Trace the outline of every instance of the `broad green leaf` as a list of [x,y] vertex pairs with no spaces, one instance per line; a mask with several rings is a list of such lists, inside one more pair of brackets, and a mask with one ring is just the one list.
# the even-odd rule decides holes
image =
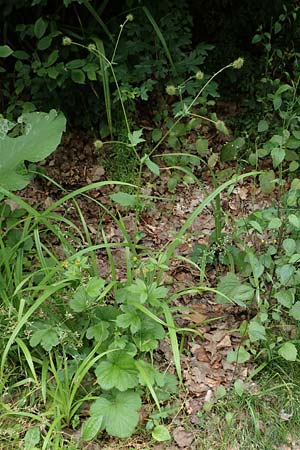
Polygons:
[[299,163],[296,161],[292,161],[289,165],[289,171],[291,172],[295,172],[299,167]]
[[130,306],[124,305],[123,305],[122,309],[124,312],[124,314],[119,314],[116,320],[116,324],[118,327],[126,329],[126,328],[130,328],[131,333],[135,334],[135,333],[141,329],[141,320],[139,315],[135,308]]
[[27,185],[30,180],[24,165],[24,160],[32,162],[37,162],[44,159],[52,153],[60,143],[62,134],[65,129],[66,121],[64,115],[53,110],[49,114],[37,112],[27,113],[19,118],[18,122],[23,124],[24,128],[24,133],[17,137],[12,137],[3,132],[3,124],[6,119],[0,119],[0,186],[10,190],[17,190],[22,189]]
[[225,387],[222,385],[218,386],[218,387],[215,392],[215,396],[216,400],[219,400],[225,397],[227,392]]
[[93,415],[87,419],[83,424],[81,430],[81,436],[83,441],[90,441],[94,439],[98,433],[100,431],[103,420],[103,416],[99,415]]
[[118,193],[110,195],[111,199],[115,202],[119,204],[124,207],[131,206],[135,206],[137,202],[136,196],[127,193],[121,192]]
[[249,324],[248,328],[248,332],[250,340],[253,342],[255,342],[261,340],[266,340],[266,331],[264,326],[259,323],[255,320],[252,320]]
[[154,143],[155,141],[155,143],[159,141],[162,137],[162,133],[161,129],[157,129],[157,128],[152,131],[152,139]]
[[40,436],[41,436],[39,427],[38,426],[34,426],[34,427],[29,428],[26,433],[24,439],[25,449],[23,450],[32,450],[40,441]]
[[85,74],[83,70],[77,69],[73,69],[75,70],[71,70],[71,77],[72,81],[78,84],[84,84],[85,82]]
[[300,227],[300,220],[295,214],[291,214],[288,216],[288,220],[292,226],[293,225],[295,228],[299,229]]
[[167,441],[171,439],[171,436],[167,428],[168,427],[166,427],[162,425],[158,425],[153,429],[152,434],[153,439],[154,439],[159,442]]
[[42,51],[47,49],[51,46],[52,42],[52,38],[48,35],[39,40],[37,46],[38,50]]
[[[254,294],[254,290],[252,286],[248,283],[242,283],[238,277],[234,273],[230,273],[220,278],[217,288],[219,292],[225,295],[234,302],[244,307],[245,302],[252,300]],[[216,300],[219,303],[229,303],[222,295],[218,294],[217,293]]]
[[263,234],[263,230],[261,226],[257,221],[251,220],[250,219],[249,223],[251,226],[253,228],[261,234]]
[[279,166],[284,159],[286,154],[285,149],[277,147],[276,147],[272,149],[271,154],[273,162],[273,167],[276,168]]
[[295,240],[290,238],[286,238],[285,240],[284,238],[282,245],[287,255],[290,256],[296,251],[296,242]]
[[90,305],[92,299],[91,299],[87,293],[85,288],[81,285],[76,291],[72,298],[70,299],[69,304],[70,308],[74,310],[76,312],[81,312],[87,309]]
[[86,336],[89,340],[94,338],[97,343],[101,343],[106,340],[109,336],[109,322],[104,321],[100,321],[100,322],[88,328],[86,332]]
[[143,130],[142,129],[136,130],[131,133],[128,133],[128,138],[132,146],[135,146],[145,141],[146,140],[141,137],[142,136]]
[[268,224],[268,227],[267,228],[271,230],[279,229],[281,227],[282,223],[281,219],[274,217],[276,218],[272,218]]
[[269,126],[268,122],[265,120],[260,120],[258,124],[258,132],[263,132],[268,130]]
[[1,46],[0,47],[0,58],[5,58],[9,56],[13,53],[13,51],[9,46],[5,45]]
[[245,139],[240,137],[233,141],[229,142],[223,146],[221,153],[221,157],[220,158],[222,162],[227,162],[233,160],[237,157],[238,153],[239,150],[243,147],[245,143]]
[[272,193],[275,188],[275,174],[273,170],[265,172],[264,172],[259,175],[259,179],[261,191],[266,194],[268,194]]
[[251,43],[253,44],[257,44],[257,43],[261,42],[262,39],[262,35],[258,34],[256,34],[252,39]]
[[136,393],[131,391],[121,392],[114,391],[112,394],[99,397],[91,407],[90,412],[91,416],[103,416],[103,421],[102,425],[106,430],[109,435],[121,438],[129,437],[134,431],[138,423],[139,417],[138,412],[141,406],[140,396]]
[[224,122],[220,120],[218,120],[215,122],[215,126],[217,129],[219,131],[226,135],[230,134],[229,133],[229,132]]
[[280,290],[280,291],[275,294],[274,293],[274,298],[276,298],[279,303],[284,306],[288,308],[289,308],[292,306],[294,299],[294,294],[289,290]]
[[145,163],[146,165],[149,169],[152,172],[157,176],[161,175],[160,174],[160,169],[158,165],[152,161],[151,160],[148,156],[145,160]]
[[43,35],[44,35],[47,28],[47,21],[44,21],[41,17],[35,22],[34,27],[34,32],[35,36],[39,39],[41,39]]
[[273,106],[275,111],[277,111],[280,107],[282,103],[282,98],[279,96],[275,96],[273,99]]
[[291,308],[288,314],[296,320],[300,320],[300,301],[297,301]]
[[202,156],[203,155],[207,152],[208,148],[208,140],[203,138],[198,138],[195,144],[197,152]]
[[280,280],[281,284],[286,285],[288,284],[295,271],[295,267],[293,265],[289,264],[285,264],[276,268],[276,273]]
[[290,342],[286,342],[279,348],[278,353],[281,356],[286,360],[289,361],[296,361],[297,357],[297,350],[296,346],[292,343]]
[[250,358],[250,353],[242,346],[237,349],[237,350],[229,352],[229,353],[227,356],[227,361],[231,363],[234,362],[240,363],[241,364],[247,362]]
[[40,344],[46,351],[50,351],[51,349],[59,344],[59,340],[58,335],[55,329],[54,329],[50,326],[44,326],[46,327],[36,331],[32,334],[32,335],[30,339],[30,344],[33,348]]
[[208,159],[207,163],[209,167],[210,168],[212,169],[217,163],[219,160],[219,154],[214,152],[213,152]]
[[142,327],[140,331],[133,336],[133,340],[136,345],[139,349],[139,350],[143,352],[147,352],[153,350],[157,347],[157,341],[163,339],[165,335],[164,327],[150,318],[146,317],[145,318],[142,323]]
[[95,297],[99,296],[104,287],[105,283],[105,280],[101,278],[97,277],[92,277],[88,282],[86,288],[86,293],[91,297]]
[[234,383],[234,389],[236,394],[241,397],[244,393],[245,391],[245,387],[243,381],[239,379],[237,379]]
[[279,96],[280,95],[288,90],[292,90],[293,89],[292,86],[291,86],[287,84],[284,84],[280,86],[277,90],[275,94],[275,96]]
[[97,375],[97,380],[102,389],[108,390],[114,388],[116,388],[121,391],[125,391],[129,389],[134,388],[138,383],[138,373],[135,364],[134,358],[129,355],[125,353],[123,354],[118,351],[110,355],[110,358],[105,361],[101,361],[98,365],[95,371],[96,377]]

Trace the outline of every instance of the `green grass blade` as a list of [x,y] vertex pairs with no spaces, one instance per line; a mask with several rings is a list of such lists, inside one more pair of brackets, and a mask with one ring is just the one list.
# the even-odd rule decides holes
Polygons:
[[88,0],[83,0],[83,2],[82,2],[95,19],[101,27],[110,40],[113,40],[113,38],[111,34],[103,21],[100,16],[95,9]]
[[181,367],[180,354],[178,341],[177,336],[176,327],[174,322],[173,317],[168,305],[165,303],[163,303],[162,306],[168,328],[173,356],[175,366],[178,378],[180,383],[182,383],[182,374]]
[[25,357],[27,363],[29,367],[33,378],[36,383],[37,384],[38,384],[38,380],[35,369],[31,354],[28,348],[22,339],[18,338],[16,338],[16,342],[23,353]]
[[151,24],[156,33],[156,34],[162,45],[172,68],[176,71],[176,69],[170,52],[165,39],[157,23],[150,12],[147,7],[143,6],[142,9],[144,12],[147,18]]
[[97,53],[101,71],[102,77],[103,90],[105,103],[106,113],[109,130],[112,139],[113,133],[112,118],[111,101],[110,86],[109,82],[108,67],[105,57],[105,50],[104,46],[103,41],[97,38],[94,38],[95,43],[98,51]]

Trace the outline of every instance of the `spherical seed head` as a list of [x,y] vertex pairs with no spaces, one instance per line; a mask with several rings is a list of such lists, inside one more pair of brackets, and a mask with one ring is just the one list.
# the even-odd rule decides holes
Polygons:
[[96,45],[92,43],[91,42],[88,46],[88,50],[91,52],[96,51]]
[[134,20],[134,16],[132,14],[128,14],[126,17],[126,20],[131,22],[132,21]]
[[67,37],[69,36],[64,36],[66,37],[63,37],[63,41],[62,42],[64,46],[68,46],[72,44],[72,42],[71,38]]
[[195,78],[198,80],[202,80],[204,77],[204,73],[200,70],[195,74]]
[[244,59],[241,57],[237,58],[234,62],[233,60],[232,67],[235,69],[241,69],[244,63]]
[[169,85],[167,86],[166,87],[166,93],[171,96],[176,94],[176,87],[173,85]]
[[94,141],[94,146],[96,150],[100,150],[103,146],[104,145],[102,141],[98,139]]

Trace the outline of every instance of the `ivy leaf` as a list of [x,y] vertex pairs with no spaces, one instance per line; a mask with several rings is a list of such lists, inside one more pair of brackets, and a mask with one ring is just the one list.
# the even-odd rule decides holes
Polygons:
[[292,343],[290,342],[286,342],[279,348],[278,353],[281,356],[286,360],[289,361],[296,361],[297,357],[297,350],[296,346]]
[[33,348],[40,344],[46,351],[51,351],[51,349],[59,344],[59,340],[58,335],[55,329],[49,326],[45,326],[45,327],[34,332],[30,339],[30,344]]
[[145,139],[141,138],[143,131],[144,130],[141,129],[133,131],[133,133],[128,133],[128,138],[132,146],[135,146],[145,141]]
[[[225,295],[234,302],[241,306],[245,306],[245,302],[252,300],[254,294],[254,290],[252,286],[248,283],[242,283],[238,277],[233,273],[229,272],[226,276],[220,278],[217,288],[219,292]],[[216,300],[219,304],[226,303],[231,302],[225,298],[221,295],[217,293]]]
[[102,389],[108,390],[114,388],[116,388],[121,391],[125,391],[134,387],[138,385],[138,373],[135,364],[134,358],[129,355],[125,353],[121,353],[118,351],[111,354],[109,358],[105,361],[101,361],[98,365],[95,371],[96,377],[97,375],[97,380]]
[[103,416],[99,415],[93,415],[90,417],[83,423],[81,431],[81,436],[83,441],[89,441],[94,439],[98,433],[100,431],[103,420]]
[[131,436],[138,423],[139,417],[138,412],[141,406],[141,400],[139,395],[133,391],[119,392],[115,391],[109,395],[100,396],[91,407],[90,412],[91,416],[103,416],[103,421],[102,425],[109,435],[121,438],[125,438]]
[[37,162],[45,158],[53,152],[59,144],[61,139],[62,134],[65,129],[66,121],[64,115],[52,109],[49,114],[37,112],[23,114],[17,121],[24,127],[24,133],[17,137],[7,136],[3,131],[3,119],[0,119],[0,185],[9,190],[17,190],[22,189],[27,185],[30,180],[24,165],[24,160],[32,162]]

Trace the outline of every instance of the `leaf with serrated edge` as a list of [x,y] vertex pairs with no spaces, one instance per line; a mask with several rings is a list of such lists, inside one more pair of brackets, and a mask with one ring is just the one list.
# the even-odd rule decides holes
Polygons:
[[128,354],[123,354],[119,352],[115,352],[115,353],[111,355],[109,359],[105,361],[101,361],[98,365],[95,371],[96,377],[97,375],[97,380],[102,389],[108,390],[114,388],[116,388],[121,391],[125,391],[134,387],[138,385],[138,373],[136,368],[134,359]]
[[110,395],[99,397],[91,407],[90,412],[91,416],[100,415],[98,416],[103,416],[103,426],[109,435],[121,438],[129,437],[133,432],[138,423],[139,417],[138,412],[141,406],[141,401],[139,395],[136,393],[131,391],[121,392],[116,391]]

